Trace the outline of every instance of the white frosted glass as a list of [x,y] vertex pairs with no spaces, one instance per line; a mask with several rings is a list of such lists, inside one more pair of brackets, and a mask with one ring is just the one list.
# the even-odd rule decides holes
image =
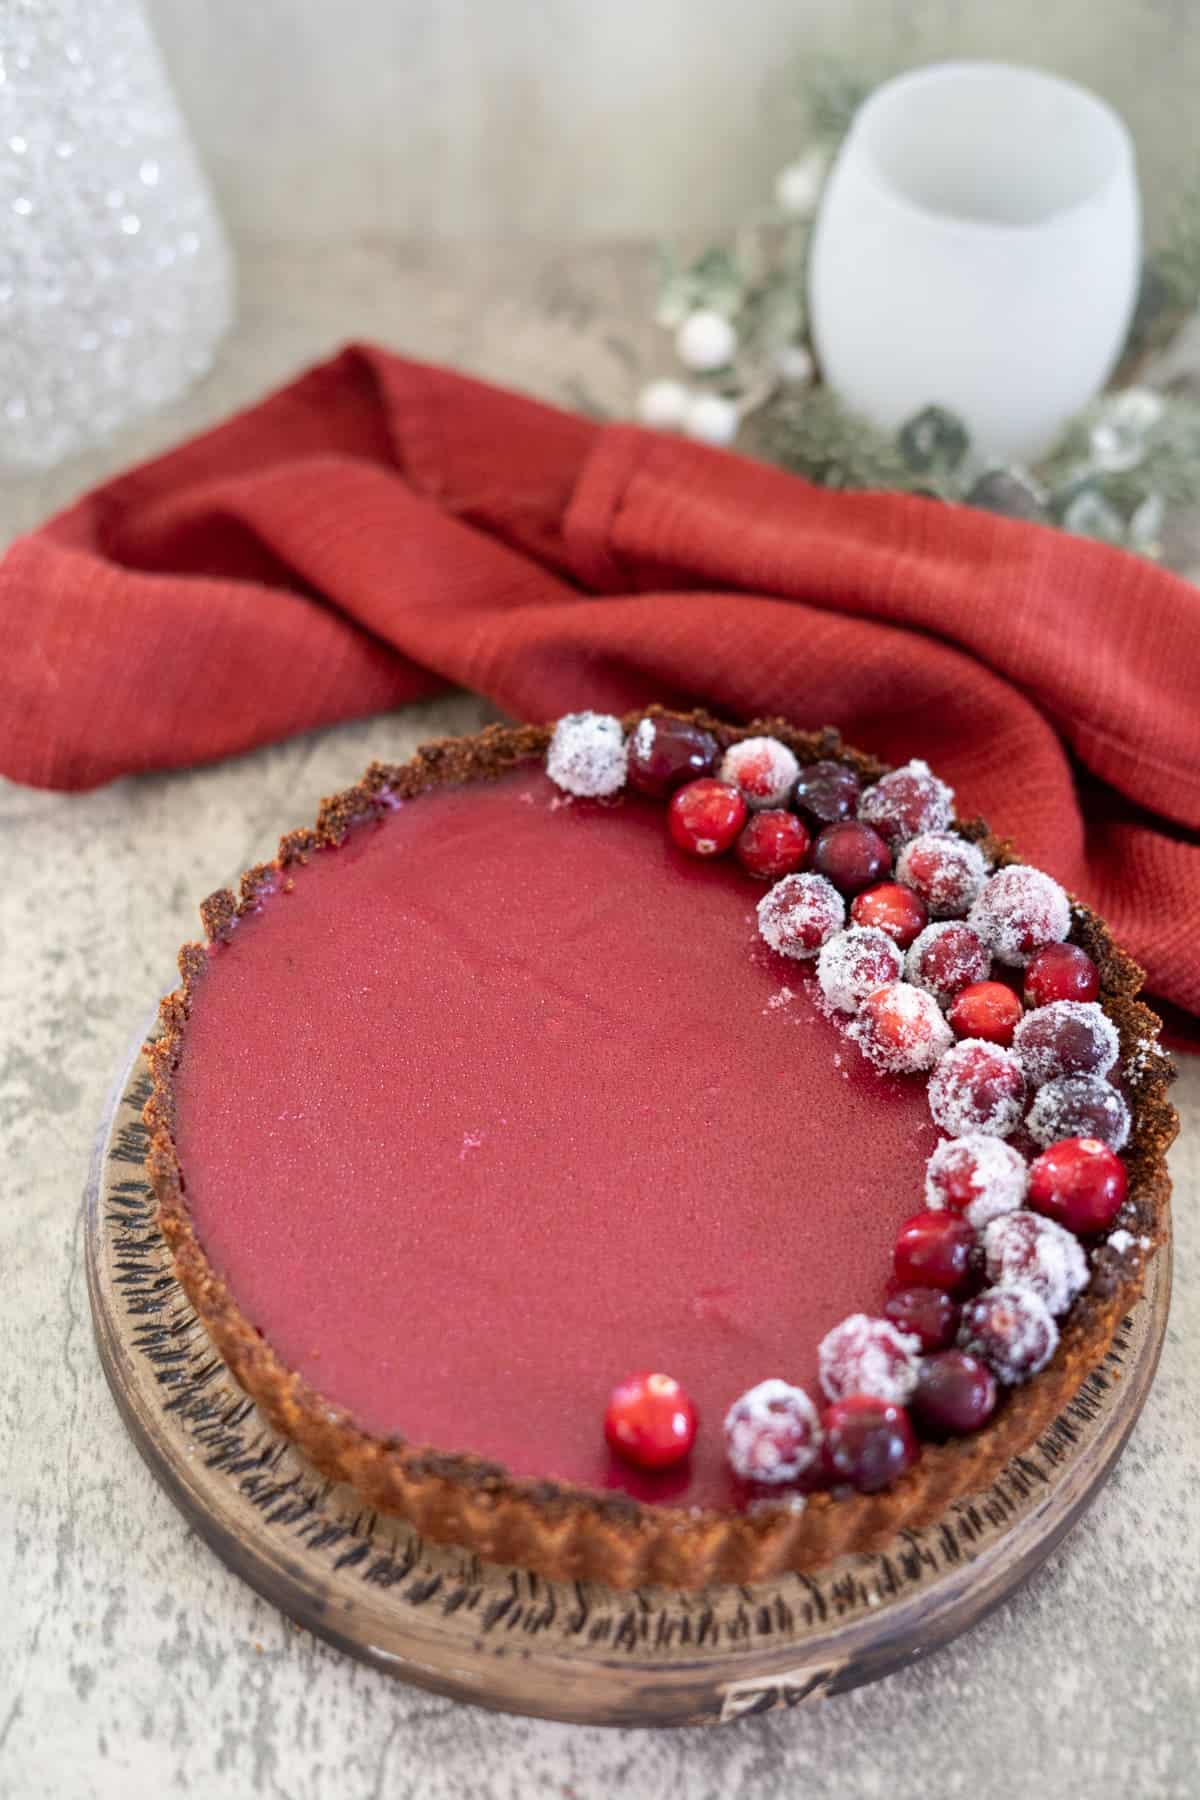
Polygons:
[[165,405],[207,370],[232,314],[234,276],[226,240],[138,0],[36,0],[36,4],[0,5],[0,467],[47,467],[102,440],[131,420]]
[[956,63],[931,66],[883,85],[861,108],[830,175],[814,236],[809,293],[814,341],[825,377],[848,406],[890,431],[930,403],[961,415],[980,459],[1031,459],[1047,448],[1065,423],[1104,387],[1125,340],[1136,297],[1140,259],[1140,210],[1131,139],[1116,113],[1082,87],[1039,72],[1000,64]]

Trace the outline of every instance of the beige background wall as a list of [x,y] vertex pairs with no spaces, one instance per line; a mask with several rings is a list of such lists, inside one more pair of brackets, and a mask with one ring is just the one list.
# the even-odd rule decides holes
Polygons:
[[599,236],[718,226],[767,193],[772,173],[795,145],[794,71],[804,58],[832,54],[902,67],[948,55],[978,54],[1044,63],[1099,88],[1125,112],[1137,135],[1153,220],[1168,182],[1200,161],[1200,0],[155,0],[146,1],[230,222],[261,235],[325,237],[338,232],[466,236]]

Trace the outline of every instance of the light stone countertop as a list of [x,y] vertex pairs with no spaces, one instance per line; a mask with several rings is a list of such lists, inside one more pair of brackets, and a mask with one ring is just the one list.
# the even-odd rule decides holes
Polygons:
[[[147,1472],[121,1426],[94,1353],[82,1265],[80,1196],[105,1096],[142,1017],[172,977],[175,948],[196,930],[196,900],[272,850],[282,830],[311,818],[320,796],[352,780],[372,755],[400,758],[426,736],[475,729],[489,714],[480,701],[460,695],[192,772],[120,782],[93,794],[60,796],[0,785],[6,868],[0,888],[0,1110],[3,1144],[0,1340],[0,1795],[5,1800],[163,1795],[481,1800],[752,1796],[887,1796],[892,1799],[1180,1800],[1195,1793],[1200,1755],[1200,1503],[1196,1483],[1200,1420],[1200,1060],[1188,1061],[1176,1092],[1186,1127],[1174,1154],[1177,1244],[1174,1305],[1159,1377],[1128,1449],[1106,1490],[1063,1547],[1017,1596],[948,1650],[877,1685],[803,1712],[703,1733],[612,1732],[494,1716],[394,1684],[298,1631],[233,1577],[191,1533]],[[628,323],[645,311],[649,262],[639,251],[416,251],[376,243],[337,253],[263,248],[243,256],[243,319],[214,376],[170,413],[54,476],[0,489],[0,529],[7,538],[101,475],[220,416],[346,338],[360,333],[572,403],[626,406],[654,340]]]

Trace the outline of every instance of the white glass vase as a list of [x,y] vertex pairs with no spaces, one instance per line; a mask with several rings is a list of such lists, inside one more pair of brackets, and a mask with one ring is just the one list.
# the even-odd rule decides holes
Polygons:
[[930,404],[948,408],[964,421],[979,459],[1030,460],[1049,447],[1063,425],[1104,387],[1124,344],[1135,302],[1140,264],[1140,212],[1131,138],[1108,105],[1073,83],[1031,70],[994,63],[941,64],[902,76],[878,88],[858,112],[829,180],[813,238],[809,295],[814,342],[825,377],[848,406],[890,432]]
[[233,311],[232,263],[222,228],[138,0],[9,0],[0,10],[0,462],[11,467],[44,468],[101,440],[125,423],[170,401],[208,368]]

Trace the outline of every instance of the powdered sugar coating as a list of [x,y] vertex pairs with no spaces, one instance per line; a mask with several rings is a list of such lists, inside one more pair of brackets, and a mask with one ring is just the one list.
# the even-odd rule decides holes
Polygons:
[[968,915],[968,920],[1000,961],[1010,966],[1023,967],[1037,950],[1050,943],[1064,941],[1071,927],[1070,904],[1065,890],[1046,873],[1030,866],[1017,864],[1000,869],[988,879]]
[[[1028,1166],[1019,1152],[1001,1138],[981,1132],[971,1132],[959,1137],[942,1139],[928,1160],[925,1179],[925,1202],[932,1210],[948,1207],[959,1211],[976,1230],[982,1230],[994,1220],[1022,1208],[1028,1184]],[[964,1206],[957,1198],[965,1187],[972,1196]]]
[[781,954],[798,959],[806,959],[816,955],[824,943],[843,927],[845,920],[845,901],[825,876],[809,873],[788,875],[773,885],[758,903],[756,910],[760,935],[770,948]]
[[970,926],[960,921],[943,921],[928,925],[913,942],[906,956],[905,975],[910,983],[931,993],[941,1005],[947,1004],[963,987],[987,979],[991,969],[990,953],[984,942]]
[[1021,1121],[1024,1108],[1025,1080],[1021,1065],[1013,1052],[981,1039],[963,1039],[947,1051],[930,1078],[928,1093],[931,1113],[936,1123],[952,1137],[961,1137],[973,1132],[1004,1138],[1010,1135]]
[[983,1237],[988,1279],[996,1286],[1027,1286],[1040,1296],[1053,1316],[1062,1316],[1089,1282],[1089,1269],[1083,1249],[1073,1234],[1055,1222],[1029,1211],[1011,1213],[988,1224]]
[[1058,1327],[1041,1297],[1029,1287],[1007,1285],[990,1288],[964,1307],[958,1338],[959,1347],[982,1359],[1005,1385],[1018,1385],[1047,1366],[1059,1341]]
[[840,1012],[856,1013],[869,994],[897,980],[903,971],[904,955],[888,935],[878,928],[852,926],[828,939],[820,950],[817,967],[818,980],[825,999]]
[[987,877],[988,864],[979,846],[950,832],[926,832],[909,841],[900,852],[896,866],[896,879],[914,890],[924,899],[931,917],[937,919],[962,917],[977,898]]
[[873,1065],[884,1072],[900,1074],[917,1073],[933,1067],[953,1042],[953,1034],[932,995],[899,980],[868,995],[848,1033]]
[[1067,1075],[1086,1073],[1104,1076],[1113,1068],[1119,1053],[1119,1038],[1115,1027],[1096,1001],[1059,1000],[1029,1012],[1017,1024],[1012,1045],[1031,1082],[1040,1085]]
[[730,745],[720,766],[719,776],[721,780],[739,788],[747,805],[752,809],[785,806],[799,774],[799,763],[793,752],[779,740],[769,737],[755,737]]
[[1130,1110],[1123,1096],[1103,1077],[1085,1073],[1058,1078],[1039,1088],[1026,1119],[1028,1132],[1040,1145],[1047,1146],[1068,1137],[1098,1138],[1116,1152],[1127,1143],[1131,1120]]
[[923,760],[914,759],[884,777],[864,792],[859,805],[859,818],[871,824],[894,850],[907,841],[925,833],[945,831],[953,816],[954,791],[937,777]]
[[902,1331],[888,1321],[863,1314],[851,1314],[828,1332],[817,1347],[821,1386],[831,1402],[856,1394],[864,1394],[902,1405],[915,1389],[919,1367],[920,1342],[916,1336]]
[[626,781],[626,747],[621,722],[614,716],[591,712],[567,714],[557,722],[546,755],[546,773],[561,790],[579,797],[607,797],[621,791]]
[[657,720],[651,716],[641,718],[633,733],[630,742],[633,751],[640,757],[647,758],[653,750],[657,729]]
[[1153,1240],[1146,1236],[1135,1237],[1128,1229],[1119,1228],[1109,1234],[1104,1242],[1119,1255],[1126,1255],[1136,1250],[1144,1252],[1152,1247]]
[[810,1468],[819,1454],[823,1438],[818,1409],[805,1390],[777,1378],[768,1378],[741,1395],[728,1410],[724,1422],[728,1459],[735,1473],[742,1479],[762,1483],[782,1483],[798,1478]]

